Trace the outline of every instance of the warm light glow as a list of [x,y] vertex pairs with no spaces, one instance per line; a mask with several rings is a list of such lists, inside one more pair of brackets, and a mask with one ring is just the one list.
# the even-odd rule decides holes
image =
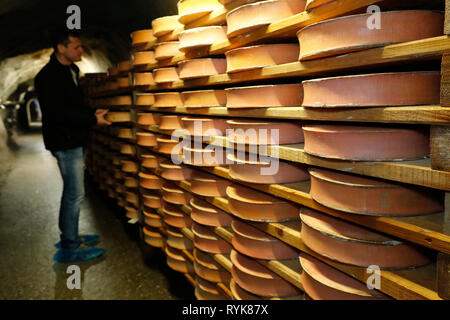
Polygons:
[[[20,84],[34,78],[44,65],[48,62],[53,51],[52,49],[44,49],[33,53],[20,55],[0,61],[0,74],[4,75],[0,79],[0,100],[7,100],[11,94],[15,91]],[[112,65],[108,58],[100,51],[95,49],[90,50],[91,55],[84,54],[81,61],[77,64],[82,74],[97,72],[106,72],[108,68]]]
[[111,64],[102,52],[96,50],[92,50],[92,56],[88,56],[87,54],[84,54],[81,62],[76,63],[82,73],[84,74],[88,73],[107,72],[107,70],[111,65]]

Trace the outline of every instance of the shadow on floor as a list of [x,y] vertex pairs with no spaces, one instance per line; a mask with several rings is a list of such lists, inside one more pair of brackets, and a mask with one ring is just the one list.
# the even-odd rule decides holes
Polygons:
[[187,280],[184,275],[179,272],[172,270],[167,264],[166,260],[166,256],[161,249],[152,247],[147,245],[142,240],[141,245],[141,249],[143,254],[143,258],[147,266],[151,269],[155,269],[159,270],[165,274],[168,280],[169,292],[175,296],[182,297],[183,300],[196,300],[194,292],[194,288]]
[[121,222],[122,229],[127,238],[138,246],[142,255],[142,258],[146,266],[151,270],[157,271],[164,274],[167,281],[169,293],[182,300],[196,300],[194,292],[194,288],[188,281],[182,273],[175,271],[168,266],[166,260],[166,256],[162,250],[148,245],[139,237],[139,223],[133,224],[128,223],[129,219],[125,217],[125,210],[116,204],[116,200],[108,197],[107,192],[98,189],[95,182],[90,175],[86,171],[85,180],[85,185],[87,197],[97,198],[91,203],[102,203],[113,216]]

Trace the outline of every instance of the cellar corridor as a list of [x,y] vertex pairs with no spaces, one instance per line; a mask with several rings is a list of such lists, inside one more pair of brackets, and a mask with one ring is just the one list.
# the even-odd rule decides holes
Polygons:
[[14,300],[18,299],[95,300],[162,299],[195,299],[192,288],[183,275],[170,269],[166,263],[164,254],[158,249],[146,246],[142,251],[136,225],[128,224],[121,209],[104,194],[97,190],[87,176],[86,183],[86,198],[83,204],[79,225],[81,234],[94,233],[101,235],[101,242],[96,245],[107,250],[104,256],[87,262],[77,263],[81,271],[81,290],[67,288],[67,281],[71,274],[67,273],[68,264],[57,263],[52,260],[55,251],[54,245],[59,239],[59,232],[57,224],[59,200],[62,184],[56,161],[49,152],[45,150],[40,132],[35,132],[16,136],[17,149],[11,153],[8,170],[0,174],[0,251],[3,257],[0,261],[0,299]]

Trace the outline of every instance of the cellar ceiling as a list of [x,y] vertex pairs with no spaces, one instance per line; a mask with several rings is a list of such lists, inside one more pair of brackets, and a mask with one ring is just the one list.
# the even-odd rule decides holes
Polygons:
[[52,29],[65,24],[73,12],[67,13],[67,8],[72,5],[77,5],[80,9],[81,26],[86,52],[84,61],[80,65],[81,70],[85,72],[103,72],[110,66],[118,62],[129,58],[130,33],[136,30],[150,28],[152,20],[158,16],[177,14],[176,0],[70,0],[0,0],[0,71],[2,75],[0,79],[0,100],[12,99],[22,87],[31,84],[35,75],[46,62],[51,52],[49,38]]

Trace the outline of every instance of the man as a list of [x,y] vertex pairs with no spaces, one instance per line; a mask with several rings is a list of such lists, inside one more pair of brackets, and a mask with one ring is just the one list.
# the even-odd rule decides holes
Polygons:
[[45,146],[57,160],[59,168],[63,181],[63,190],[59,214],[60,242],[55,245],[59,249],[53,259],[58,262],[78,262],[93,259],[103,254],[106,250],[87,246],[99,240],[99,235],[89,235],[79,236],[78,231],[78,223],[81,203],[84,197],[84,164],[85,146],[88,140],[89,128],[94,125],[107,125],[112,124],[104,118],[108,110],[98,110],[94,112],[90,107],[85,105],[82,90],[79,85],[79,68],[73,63],[81,60],[83,49],[80,34],[66,29],[62,31],[58,31],[53,42],[54,51],[48,63],[35,78],[35,87],[42,112],[42,132]]

